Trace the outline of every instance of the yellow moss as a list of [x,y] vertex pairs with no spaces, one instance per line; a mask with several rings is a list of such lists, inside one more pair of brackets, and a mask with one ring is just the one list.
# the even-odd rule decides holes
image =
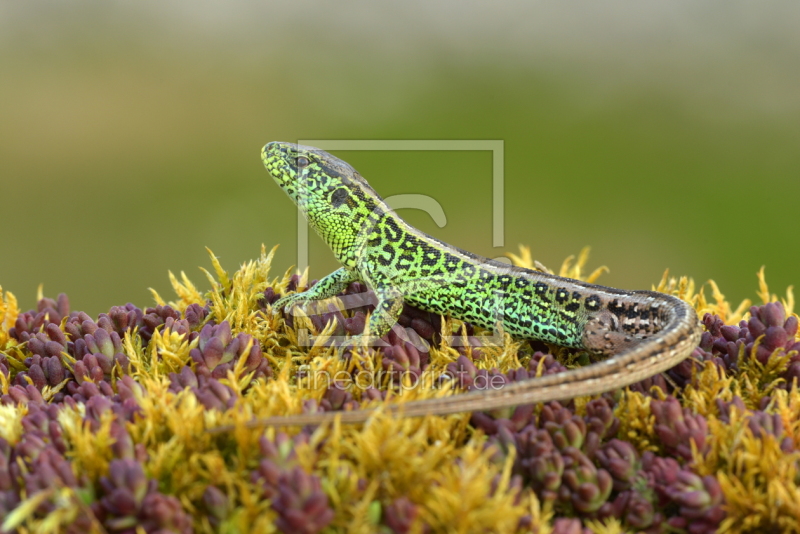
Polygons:
[[673,295],[693,305],[701,319],[706,313],[716,314],[727,324],[735,324],[743,318],[751,303],[748,299],[743,300],[734,310],[730,305],[714,280],[709,280],[708,284],[711,288],[714,303],[709,303],[705,293],[705,285],[699,291],[695,291],[695,283],[693,279],[688,277],[669,277],[669,269],[666,269],[659,284],[652,287],[653,290]]
[[694,379],[686,386],[680,399],[683,406],[689,408],[694,412],[705,416],[718,415],[716,400],[731,401],[735,395],[741,393],[734,377],[726,375],[724,371],[711,362],[704,362],[701,370],[695,373]]
[[[234,330],[254,335],[276,372],[272,380],[251,382],[234,371],[226,380],[239,397],[236,409],[223,412],[203,409],[189,391],[174,395],[152,361],[144,362],[139,379],[148,391],[140,403],[144,416],[128,426],[135,443],[144,443],[151,452],[146,471],[181,498],[187,510],[193,511],[206,486],[213,482],[232,498],[237,507],[225,524],[230,530],[258,524],[264,532],[272,531],[275,514],[247,478],[258,462],[258,441],[263,432],[246,425],[252,418],[301,412],[304,399],[320,400],[336,376],[349,376],[355,371],[371,385],[387,388],[390,382],[380,380],[381,352],[357,350],[351,359],[343,362],[325,342],[333,331],[330,324],[319,333],[301,309],[294,318],[294,328],[287,328],[279,314],[260,313],[258,301],[267,286],[285,294],[293,270],[270,282],[268,275],[272,255],[263,251],[260,260],[243,265],[237,273],[228,274],[212,254],[215,274],[207,273],[212,289],[203,297],[211,302],[211,317],[218,322],[229,319]],[[526,489],[520,497],[508,489],[512,456],[503,467],[491,463],[480,433],[472,434],[467,415],[406,420],[380,411],[364,426],[330,424],[317,429],[308,445],[294,447],[295,461],[303,470],[318,476],[336,514],[331,532],[375,532],[378,512],[402,495],[420,506],[420,520],[437,532],[515,532],[520,517],[529,513],[538,532],[546,532],[553,510],[542,510],[534,495]],[[746,415],[733,415],[732,425],[723,425],[717,418],[715,399],[729,400],[739,393],[751,407],[765,394],[777,396],[776,409],[784,420],[798,421],[800,395],[775,390],[781,366],[771,363],[766,366],[747,360],[738,376],[724,376],[714,365],[706,363],[680,397],[684,405],[708,417],[715,436],[710,455],[698,465],[703,472],[715,473],[723,466],[753,463],[754,438],[741,445],[741,436],[747,432]],[[452,394],[450,382],[439,388],[439,378],[460,353],[451,344],[464,333],[462,323],[445,317],[442,326],[442,345],[430,349],[430,363],[415,388],[399,388],[389,395],[391,403]],[[658,451],[649,397],[628,390],[614,409],[621,422],[619,437],[629,440],[640,450]],[[713,281],[709,281],[713,303],[687,278],[669,278],[666,272],[658,288],[690,301],[700,311],[717,313],[730,323],[742,318],[750,302],[745,302],[733,309]],[[474,363],[478,368],[507,370],[519,367],[519,344],[504,334],[501,344],[481,348],[482,358]],[[589,253],[586,248],[577,259],[567,258],[558,274],[580,279]],[[726,467],[732,474],[724,489],[736,504],[736,485],[755,483],[749,474]],[[592,531],[600,533],[623,532],[622,524],[612,519],[586,523]],[[509,255],[519,266],[546,269],[532,260],[529,249],[521,248],[520,256]],[[180,299],[197,299],[187,278],[175,286]],[[778,484],[764,494],[770,496],[793,495],[794,486]],[[208,435],[205,428],[230,423],[235,430],[225,435]],[[141,362],[140,348],[126,338],[126,354]],[[345,386],[358,400],[366,385],[354,380]],[[297,333],[304,329],[317,337],[312,347],[305,346]],[[177,345],[161,333],[160,350]],[[800,441],[797,423],[786,425],[795,440]],[[592,281],[604,271],[600,268],[584,279]],[[499,476],[499,489],[492,495],[492,480]],[[302,274],[299,287],[307,285],[307,271]],[[269,429],[266,436],[274,439],[275,429]],[[173,352],[186,353],[179,343]],[[735,529],[738,518],[726,528]]]
[[[558,274],[560,276],[585,281],[589,283],[593,283],[605,272],[609,272],[608,267],[604,266],[595,269],[592,273],[587,276],[583,277],[583,269],[588,260],[590,251],[590,247],[585,247],[581,250],[576,262],[574,255],[567,257],[562,264]],[[520,254],[506,253],[505,255],[511,259],[514,265],[529,269],[536,270],[553,274],[553,272],[542,264],[532,258],[530,247],[519,244]]]
[[[296,394],[297,387],[291,384],[287,366],[275,380],[267,382],[254,382],[244,395],[240,405],[244,408],[256,413],[261,417],[265,417],[284,414],[298,413],[302,410],[303,398]],[[225,417],[230,417],[230,411],[225,413]],[[246,423],[246,419],[240,422]]]
[[58,417],[68,449],[66,453],[67,458],[71,459],[73,471],[81,476],[85,475],[91,482],[96,483],[100,477],[108,473],[108,467],[112,457],[111,445],[116,441],[111,437],[111,427],[115,417],[112,411],[108,410],[101,415],[98,428],[93,430],[89,421],[84,421],[84,405],[80,404],[74,409],[64,406],[59,412]]
[[800,458],[800,452],[786,454],[780,448],[780,444],[774,436],[766,433],[760,437],[755,437],[746,423],[746,416],[733,410],[730,425],[724,425],[715,418],[709,420],[710,435],[709,442],[710,451],[704,458],[697,454],[695,460],[701,474],[716,474],[725,497],[724,508],[727,514],[720,527],[719,532],[797,532],[800,528],[800,490],[797,485],[797,463]]
[[[725,324],[733,325],[748,317],[751,300],[745,299],[735,308],[728,302],[714,280],[708,281],[714,303],[709,302],[705,294],[705,285],[696,293],[693,279],[685,277],[677,279],[669,276],[669,270],[667,269],[658,285],[652,286],[654,290],[674,295],[693,304],[701,319],[706,312],[719,316]],[[788,315],[792,314],[794,306],[793,288],[789,285],[785,298],[780,298],[776,295],[770,293],[765,280],[764,268],[763,266],[757,274],[759,285],[757,293],[763,303],[782,301]]]
[[357,367],[366,368],[363,364],[359,365],[359,356],[347,360],[343,360],[334,354],[332,349],[327,349],[324,354],[314,359],[306,360],[303,364],[298,366],[293,374],[298,375],[302,369],[302,375],[297,381],[295,392],[303,399],[311,398],[320,401],[327,389],[335,384],[359,397],[361,391],[365,388],[360,388],[361,381],[351,379],[351,371]]
[[787,289],[785,298],[780,298],[776,295],[769,292],[769,289],[765,279],[765,268],[763,265],[757,274],[759,282],[759,288],[758,295],[761,299],[763,304],[780,301],[783,305],[786,311],[787,315],[793,314],[794,306],[793,286],[789,286]]
[[601,520],[585,520],[585,526],[594,534],[625,534],[629,532],[629,530],[625,529],[619,519],[612,517]]
[[[226,376],[220,379],[221,383],[229,386],[235,392],[237,396],[241,396],[244,391],[250,384],[254,376],[254,372],[244,373],[247,362],[247,357],[240,357],[236,362],[233,368],[228,370]],[[249,339],[243,350],[243,354],[249,354],[255,343],[253,339]]]
[[[202,423],[203,419],[197,415],[203,413],[193,394],[186,390],[177,394],[169,391],[169,381],[165,376],[142,376],[138,382],[144,387],[145,393],[134,389],[134,394],[142,416],[135,418],[134,422],[128,424],[128,429],[135,442],[144,444],[148,446],[155,445],[173,438],[176,432],[192,435]],[[189,418],[195,416],[193,420]]]
[[210,274],[204,270],[212,286],[209,296],[211,301],[211,317],[220,323],[226,320],[230,322],[233,334],[255,330],[260,312],[257,304],[266,288],[270,286],[269,274],[272,260],[277,247],[273,247],[269,254],[262,244],[261,254],[258,260],[246,262],[231,278],[221,267],[215,256],[210,252],[217,276],[216,282]]
[[[779,439],[765,432],[757,438],[748,425],[751,410],[741,411],[731,405],[728,424],[713,415],[707,417],[709,431],[705,454],[693,450],[693,461],[696,471],[701,475],[716,475],[725,497],[724,508],[727,515],[718,532],[796,532],[800,526],[800,491],[797,486],[797,463],[800,458],[800,452],[785,453],[781,450]],[[798,410],[798,396],[783,392],[778,394],[778,414],[782,410]]]
[[517,266],[529,269],[552,273],[552,272],[537,261],[532,258],[530,247],[520,244],[518,245],[520,252],[519,256],[513,253],[505,253],[505,256],[511,259],[512,263]]
[[591,283],[595,281],[605,272],[609,272],[608,267],[604,266],[597,268],[587,277],[583,278],[582,270],[588,260],[590,247],[584,247],[579,254],[577,261],[573,264],[574,256],[567,257],[562,264],[559,272],[559,276],[581,280]]
[[[150,453],[146,466],[149,474],[160,480],[174,480],[178,474],[175,469],[185,469],[184,465],[187,459],[192,457],[193,453],[208,450],[213,439],[205,431],[203,413],[205,409],[190,392],[185,391],[172,398],[175,402],[169,403],[170,410],[163,414],[161,424],[157,431],[145,436],[141,441],[147,445]],[[138,420],[132,425],[131,434],[139,441],[136,430]]]
[[19,527],[24,523],[31,520],[37,508],[49,499],[53,493],[52,489],[47,491],[41,491],[29,497],[18,505],[12,512],[5,517],[0,527],[4,531],[11,531]]
[[[515,503],[516,497],[515,492],[509,491],[510,469],[514,454],[510,455],[501,473],[496,472],[497,468],[487,460],[491,451],[485,451],[481,445],[473,440],[467,443],[459,452],[457,460],[445,463],[433,475],[433,480],[425,499],[421,504],[420,516],[436,532],[466,533],[488,531],[501,533],[506,532],[512,533],[517,531],[518,522],[527,511],[524,502]],[[497,473],[501,475],[497,490],[492,494],[492,480]]]
[[614,410],[614,414],[620,421],[620,427],[618,433],[619,438],[631,442],[640,452],[658,450],[654,427],[656,417],[651,413],[650,406],[651,398],[635,391],[626,390]]
[[719,415],[715,400],[730,401],[736,396],[740,396],[748,408],[757,409],[764,398],[778,394],[783,390],[779,389],[785,382],[781,375],[786,371],[791,358],[797,353],[793,352],[786,353],[781,349],[776,350],[765,363],[761,363],[755,355],[761,341],[760,338],[748,354],[741,346],[738,361],[738,369],[734,374],[728,375],[719,367],[710,362],[703,363],[702,370],[696,373],[691,383],[686,386],[680,397],[683,406],[703,415]]
[[16,297],[10,292],[3,292],[1,285],[0,287],[0,349],[4,348],[9,340],[8,330],[13,327],[17,317],[20,312]]
[[[75,520],[81,517],[85,522],[88,518],[89,529],[86,534],[104,533],[106,532],[89,508],[84,502],[79,490],[67,487],[53,487],[29,496],[4,518],[0,528],[4,532],[13,532],[43,534],[59,534],[74,526]],[[37,518],[37,509],[45,502],[49,503],[52,509],[44,518]]]
[[[365,480],[379,478],[385,481],[377,496],[381,497],[406,495],[414,502],[421,502],[433,481],[436,472],[455,458],[457,445],[465,440],[466,432],[466,421],[465,417],[413,419],[402,419],[382,414],[362,429],[344,428],[341,442],[335,449],[338,455],[352,462],[356,473]],[[457,427],[451,427],[453,420],[460,421]]]
[[[254,532],[270,534],[278,531],[274,524],[277,514],[271,507],[271,502],[263,498],[262,490],[244,479],[236,480],[236,492],[231,496],[236,498],[237,507],[229,517],[225,520],[218,532],[230,532],[234,533],[243,532]],[[209,532],[217,532],[215,529]]]
[[181,276],[182,282],[179,282],[170,270],[169,276],[172,287],[181,300],[171,303],[172,307],[182,312],[190,305],[194,304],[205,305],[205,300],[202,295],[188,278],[185,272],[181,271]]
[[750,407],[757,407],[761,399],[765,396],[769,396],[786,381],[780,376],[787,370],[791,357],[797,353],[793,352],[787,353],[782,349],[775,350],[766,363],[761,363],[756,356],[756,352],[763,338],[759,338],[754,344],[753,349],[749,354],[745,354],[744,347],[740,350],[739,365],[741,371],[738,381],[741,390],[740,394],[745,402]]
[[186,365],[191,362],[189,352],[199,344],[199,337],[190,342],[186,339],[186,335],[177,333],[169,329],[155,330],[148,346],[149,358],[145,368],[155,376],[166,375],[171,372],[178,373]]
[[333,522],[334,527],[340,523],[345,525],[342,531],[347,532],[369,534],[376,532],[379,528],[378,523],[380,519],[380,502],[375,500],[374,495],[380,484],[378,480],[370,481],[360,497],[354,497],[351,505],[347,507],[348,517],[344,518],[341,522],[337,521]]
[[531,532],[545,534],[552,530],[551,525],[554,513],[552,501],[548,501],[543,506],[533,491],[526,491],[523,495],[523,504],[527,505],[527,514],[531,519]]
[[23,404],[10,404],[8,405],[0,404],[0,438],[4,439],[12,446],[16,444],[23,434],[22,419],[28,412],[27,406]]
[[[258,484],[250,482],[250,473],[259,465],[261,436],[274,440],[278,430],[249,428],[252,419],[302,412],[305,399],[321,400],[334,378],[356,375],[367,382],[349,381],[346,387],[358,401],[366,387],[392,388],[387,403],[398,403],[453,394],[454,382],[439,383],[448,365],[460,356],[454,342],[465,334],[462,322],[448,318],[442,322],[442,345],[430,349],[430,364],[413,387],[408,378],[401,385],[382,375],[382,351],[358,350],[345,362],[325,343],[334,330],[330,324],[319,333],[300,309],[289,329],[280,315],[261,311],[263,291],[268,287],[285,294],[294,270],[270,280],[269,275],[273,253],[262,247],[260,258],[229,274],[210,250],[212,271],[204,271],[212,288],[203,295],[183,272],[180,278],[169,276],[178,299],[168,305],[182,311],[191,304],[211,302],[209,320],[230,322],[234,336],[241,331],[253,336],[274,368],[272,379],[255,381],[244,373],[244,358],[221,382],[231,387],[237,399],[236,407],[223,412],[204,408],[191,391],[171,392],[167,375],[190,363],[189,352],[197,343],[162,328],[154,334],[149,347],[143,347],[139,336],[127,334],[122,346],[131,363],[132,375],[142,387],[132,390],[141,412],[125,425],[133,442],[148,449],[145,473],[158,481],[160,490],[176,496],[192,517],[197,532],[273,531],[277,515]],[[379,532],[381,512],[401,495],[419,506],[418,532],[427,523],[433,532],[516,532],[520,517],[530,515],[535,533],[548,533],[553,510],[542,506],[528,488],[518,494],[509,487],[514,452],[500,466],[490,461],[483,434],[469,427],[469,414],[406,420],[379,409],[366,425],[327,424],[316,429],[308,444],[293,446],[291,463],[318,477],[336,515],[329,532]],[[722,531],[739,532],[798,528],[800,494],[795,483],[797,454],[784,455],[774,437],[755,438],[746,423],[751,412],[739,413],[732,408],[729,425],[720,421],[715,401],[740,395],[748,408],[755,409],[766,394],[773,398],[767,412],[779,414],[789,437],[800,447],[800,391],[778,389],[789,355],[778,353],[764,366],[751,355],[741,354],[739,370],[728,377],[711,363],[704,364],[688,387],[675,393],[684,406],[707,417],[710,431],[706,456],[695,454],[694,463],[699,473],[717,475],[725,493],[728,515]],[[74,409],[64,408],[59,419],[74,469],[94,481],[106,474],[111,456],[110,415],[104,416],[96,432],[83,422],[83,405]],[[618,436],[642,450],[658,451],[649,397],[629,390],[622,395],[614,411],[621,423]],[[746,316],[749,300],[733,308],[713,281],[709,281],[711,302],[690,278],[670,278],[667,271],[656,289],[690,301],[700,313],[712,312],[731,324]],[[522,344],[503,333],[500,344],[482,347],[477,368],[507,371],[528,362],[519,355]],[[8,345],[7,331],[19,312],[13,294],[0,292],[0,344],[14,373],[25,369],[26,347]],[[203,492],[213,484],[229,498],[233,510],[217,531],[202,511]],[[67,516],[66,504],[44,524],[27,512],[36,507],[26,502],[14,519],[21,532],[37,530],[56,532]],[[19,439],[25,408],[0,406],[0,435],[12,443]],[[584,275],[589,248],[563,262],[559,275],[593,282],[606,268]],[[623,525],[613,519],[586,521],[587,528],[599,534],[623,532]],[[520,246],[520,255],[508,254],[518,266],[547,270],[532,258],[529,248]],[[779,300],[768,289],[761,270],[759,296],[764,302]],[[312,347],[304,346],[298,332],[304,328],[318,337]],[[231,424],[234,430],[225,434],[210,434],[208,428]],[[794,305],[791,287],[783,301],[789,311]],[[69,502],[66,492],[44,497]],[[577,399],[577,412],[584,413],[587,399]],[[298,287],[305,288],[309,275],[305,270]],[[2,376],[0,386],[7,393],[10,382]],[[54,396],[57,387],[44,392]],[[155,293],[157,303],[167,304]]]
[[669,269],[666,269],[661,280],[657,286],[653,286],[653,290],[673,295],[685,301],[695,304],[699,298],[695,291],[695,284],[693,279],[684,276],[679,278],[669,277]]
[[[285,328],[284,340],[289,344],[286,348],[287,356],[292,356],[300,360],[307,362],[317,358],[323,358],[332,357],[336,352],[334,347],[326,346],[336,326],[331,321],[322,331],[318,331],[311,321],[307,312],[298,306],[293,309],[294,328]],[[314,343],[309,346],[310,339],[309,335],[314,336]]]
[[[206,246],[206,250],[210,256],[215,273],[216,273],[220,288],[224,291],[230,290],[231,286],[231,281],[228,273],[221,265],[217,256]],[[270,253],[269,259],[271,260],[274,252],[277,247],[274,247]],[[265,253],[265,248],[262,243],[262,260]],[[207,271],[203,270],[207,273]]]
[[776,390],[772,396],[774,407],[774,412],[779,414],[787,436],[793,440],[795,448],[800,450],[800,390],[795,386],[788,391],[781,389]]
[[128,358],[130,363],[130,375],[138,381],[142,378],[150,376],[152,367],[158,368],[157,355],[156,356],[156,361],[153,360],[153,353],[146,354],[141,338],[136,335],[132,335],[131,332],[126,332],[122,341],[123,351]]
[[714,304],[709,304],[705,302],[705,296],[704,291],[701,291],[699,304],[697,310],[700,317],[707,313],[715,314],[719,316],[722,321],[727,324],[736,324],[743,319],[748,312],[751,302],[749,299],[745,299],[734,309],[727,301],[714,280],[709,280],[708,283],[711,288],[712,296],[715,300]]

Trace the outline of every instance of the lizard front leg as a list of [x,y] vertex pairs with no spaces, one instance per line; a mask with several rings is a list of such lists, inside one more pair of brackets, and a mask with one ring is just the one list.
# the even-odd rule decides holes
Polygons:
[[306,303],[310,301],[317,301],[332,297],[344,291],[349,283],[360,280],[355,271],[345,268],[340,268],[322,279],[310,289],[302,293],[296,293],[282,297],[274,303],[272,309],[278,311],[285,309],[289,310],[294,305]]
[[348,340],[347,345],[354,346],[359,346],[365,343],[369,344],[373,344],[390,331],[397,322],[403,308],[404,299],[402,293],[396,289],[373,288],[378,301],[367,323],[367,328],[364,333],[353,337]]

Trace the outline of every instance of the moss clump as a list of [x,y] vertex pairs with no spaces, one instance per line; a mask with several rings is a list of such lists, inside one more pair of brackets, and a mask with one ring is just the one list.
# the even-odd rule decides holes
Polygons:
[[[271,313],[271,305],[280,295],[312,286],[306,275],[270,276],[271,252],[229,274],[212,254],[211,290],[203,293],[186,277],[170,276],[178,298],[168,303],[155,293],[156,307],[117,306],[96,318],[70,310],[67,298],[40,298],[36,309],[21,314],[13,294],[0,292],[0,532],[482,532],[755,532],[800,530],[800,490],[797,465],[800,443],[799,344],[791,290],[782,301],[770,293],[759,272],[761,306],[731,306],[711,281],[711,300],[688,279],[663,278],[656,288],[690,301],[703,317],[706,333],[692,358],[666,373],[617,392],[574,401],[441,417],[402,419],[379,412],[365,425],[345,426],[334,423],[317,428],[253,429],[245,424],[254,418],[310,411],[334,411],[455,394],[489,381],[495,386],[561,371],[587,359],[581,352],[503,337],[500,344],[485,344],[474,326],[407,307],[399,321],[408,335],[389,334],[385,347],[336,354],[331,337],[362,332],[373,302],[361,284],[352,284],[339,298],[349,302],[345,313],[333,305],[288,317]],[[559,274],[581,279],[587,253],[564,263]],[[541,270],[525,248],[513,261]],[[208,428],[233,424],[231,433],[213,435]]]

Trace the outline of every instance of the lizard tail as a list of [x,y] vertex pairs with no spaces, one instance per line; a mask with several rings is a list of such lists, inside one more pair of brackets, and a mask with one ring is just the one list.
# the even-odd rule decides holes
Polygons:
[[[365,422],[379,410],[403,417],[419,417],[431,415],[444,415],[481,410],[489,410],[526,404],[565,400],[581,396],[593,395],[624,387],[669,369],[689,356],[699,343],[702,329],[693,307],[674,297],[660,294],[666,324],[660,332],[628,347],[618,354],[592,365],[556,374],[513,383],[497,389],[477,390],[462,394],[439,398],[384,405],[378,408],[339,412],[308,413],[254,420],[247,423],[248,427],[319,425],[336,420],[348,424]],[[232,431],[232,425],[210,428],[211,433]]]

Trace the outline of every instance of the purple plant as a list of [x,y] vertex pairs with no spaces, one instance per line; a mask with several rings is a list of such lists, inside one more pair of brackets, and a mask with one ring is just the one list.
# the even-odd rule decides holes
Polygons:
[[676,454],[685,460],[691,460],[692,456],[691,442],[693,441],[698,451],[704,452],[706,448],[706,438],[708,434],[708,427],[705,418],[699,414],[694,414],[688,409],[682,409],[678,400],[671,396],[663,401],[651,401],[651,408],[656,420],[655,431],[667,453]]
[[196,366],[196,374],[217,379],[226,377],[228,372],[233,370],[240,358],[246,358],[244,369],[244,373],[255,372],[254,378],[263,378],[272,376],[272,370],[268,360],[264,359],[259,342],[248,334],[240,333],[236,337],[232,337],[230,324],[226,321],[218,325],[206,324],[200,332],[198,346],[190,351],[190,355]]
[[135,527],[140,526],[147,532],[171,532],[186,534],[192,532],[191,520],[175,497],[162,494],[157,491],[157,482],[152,479],[147,479],[140,463],[132,459],[116,459],[110,463],[108,476],[101,477],[99,482],[102,497],[93,506],[93,510],[104,526],[110,532],[118,532],[123,533],[132,532]]

